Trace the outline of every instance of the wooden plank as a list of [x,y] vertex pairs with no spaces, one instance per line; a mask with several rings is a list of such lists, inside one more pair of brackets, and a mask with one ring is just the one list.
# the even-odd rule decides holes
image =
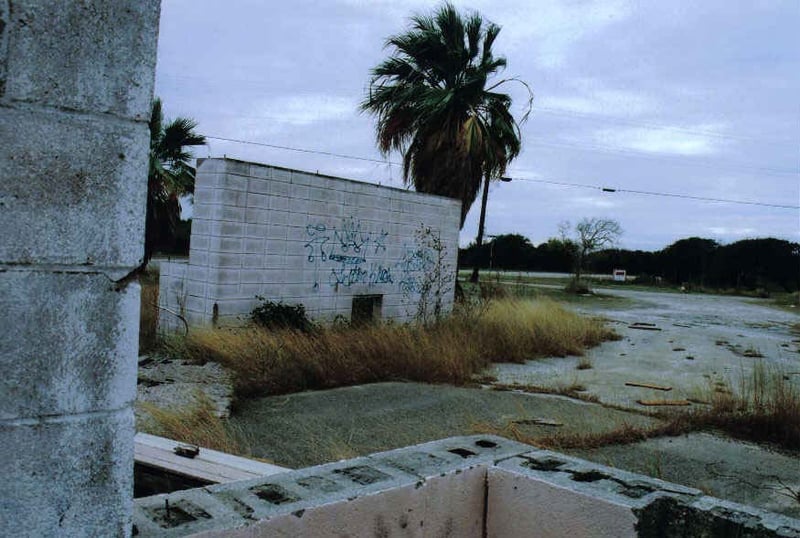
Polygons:
[[663,386],[649,383],[639,382],[625,382],[626,386],[647,388],[656,390],[667,391],[671,391],[673,387],[667,386]]
[[182,457],[157,448],[138,445],[135,449],[135,462],[165,471],[215,483],[221,483],[254,478],[258,476],[251,473],[245,472],[229,467]]
[[687,406],[692,404],[687,400],[637,400],[638,404],[646,406]]
[[175,454],[174,449],[179,443],[173,440],[147,434],[138,433],[135,438],[135,462],[160,469],[165,471],[216,483],[236,481],[266,476],[286,471],[286,468],[201,447],[198,455],[194,458],[183,457]]
[[547,418],[535,418],[531,419],[523,419],[513,420],[512,422],[516,424],[529,425],[536,425],[551,426],[558,427],[563,426],[563,422],[560,422],[556,420]]

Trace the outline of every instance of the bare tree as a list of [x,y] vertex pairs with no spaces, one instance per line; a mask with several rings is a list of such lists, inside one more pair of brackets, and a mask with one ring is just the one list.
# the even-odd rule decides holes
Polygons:
[[623,233],[618,221],[593,217],[581,219],[574,227],[574,233],[570,223],[566,221],[559,224],[559,231],[565,244],[569,245],[573,253],[575,284],[580,282],[583,270],[588,254],[614,244]]

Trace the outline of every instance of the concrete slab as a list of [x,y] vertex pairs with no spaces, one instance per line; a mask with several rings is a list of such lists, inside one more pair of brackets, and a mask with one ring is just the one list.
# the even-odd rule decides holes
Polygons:
[[482,423],[501,428],[511,421],[545,417],[555,419],[565,425],[558,427],[531,423],[517,425],[525,434],[536,436],[552,435],[556,431],[566,433],[601,432],[624,424],[641,425],[653,424],[653,419],[558,396],[537,395],[415,383],[380,383],[367,385],[270,397],[241,402],[231,420],[233,426],[248,434],[254,456],[264,458],[288,467],[297,468],[447,437],[474,433]]
[[[792,382],[800,386],[800,345],[790,331],[790,326],[800,320],[800,316],[770,307],[765,301],[727,296],[649,292],[612,289],[597,289],[602,293],[632,300],[625,311],[605,307],[602,302],[579,307],[584,313],[609,318],[612,327],[624,337],[619,341],[603,343],[585,354],[593,368],[577,370],[578,358],[550,358],[519,364],[494,364],[490,372],[501,383],[517,383],[548,386],[576,382],[586,387],[588,393],[596,396],[603,402],[642,409],[636,400],[669,399],[707,400],[711,391],[728,383],[737,388],[742,378],[749,378],[755,364],[760,362],[786,372]],[[641,387],[626,386],[625,382],[648,383],[669,386],[673,389],[667,392]],[[638,322],[642,326],[661,330],[642,330],[630,327]]]

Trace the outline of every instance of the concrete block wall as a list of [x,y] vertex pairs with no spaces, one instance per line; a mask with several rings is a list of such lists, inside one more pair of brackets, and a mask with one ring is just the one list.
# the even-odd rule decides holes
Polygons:
[[448,536],[468,538],[589,537],[640,537],[644,538],[698,536],[720,538],[735,536],[786,538],[800,536],[800,520],[704,496],[700,491],[543,450],[495,436],[473,436],[452,438],[257,479],[137,499],[134,520],[139,537],[201,536],[206,537],[329,537],[350,536],[413,537]]
[[158,324],[159,330],[165,333],[172,333],[185,330],[185,325],[179,316],[186,317],[186,306],[188,295],[187,284],[188,258],[159,258],[151,261],[150,266],[156,268],[159,274],[158,307]]
[[[198,164],[188,276],[186,312],[193,324],[208,324],[215,318],[221,323],[235,323],[254,308],[257,294],[274,301],[304,304],[310,315],[318,319],[349,318],[354,295],[382,295],[381,318],[404,320],[415,317],[422,292],[437,267],[444,269],[442,286],[433,285],[426,304],[432,309],[434,292],[441,289],[444,312],[452,306],[458,244],[460,201],[343,179],[228,159],[205,159]],[[422,228],[430,228],[432,236],[440,238],[445,248],[440,262],[428,239],[416,236]]]
[[147,123],[152,98],[159,13],[159,0],[123,1],[87,0],[80,2],[63,1],[0,0],[0,227],[3,231],[0,246],[0,371],[0,456],[0,536],[125,536],[130,534],[134,427],[132,405],[135,396],[139,301],[139,285],[123,280],[142,260],[149,137]]

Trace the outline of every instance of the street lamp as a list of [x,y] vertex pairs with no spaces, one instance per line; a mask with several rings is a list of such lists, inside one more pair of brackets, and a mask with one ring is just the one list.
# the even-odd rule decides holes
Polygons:
[[[479,219],[479,223],[478,234],[476,240],[476,244],[478,251],[482,245],[483,239],[484,229],[490,179],[486,178],[484,181],[484,188],[482,198],[481,211]],[[478,283],[479,279],[479,268],[476,262],[470,279],[470,283]],[[500,177],[499,179],[504,182],[511,182],[513,178],[507,177]]]

